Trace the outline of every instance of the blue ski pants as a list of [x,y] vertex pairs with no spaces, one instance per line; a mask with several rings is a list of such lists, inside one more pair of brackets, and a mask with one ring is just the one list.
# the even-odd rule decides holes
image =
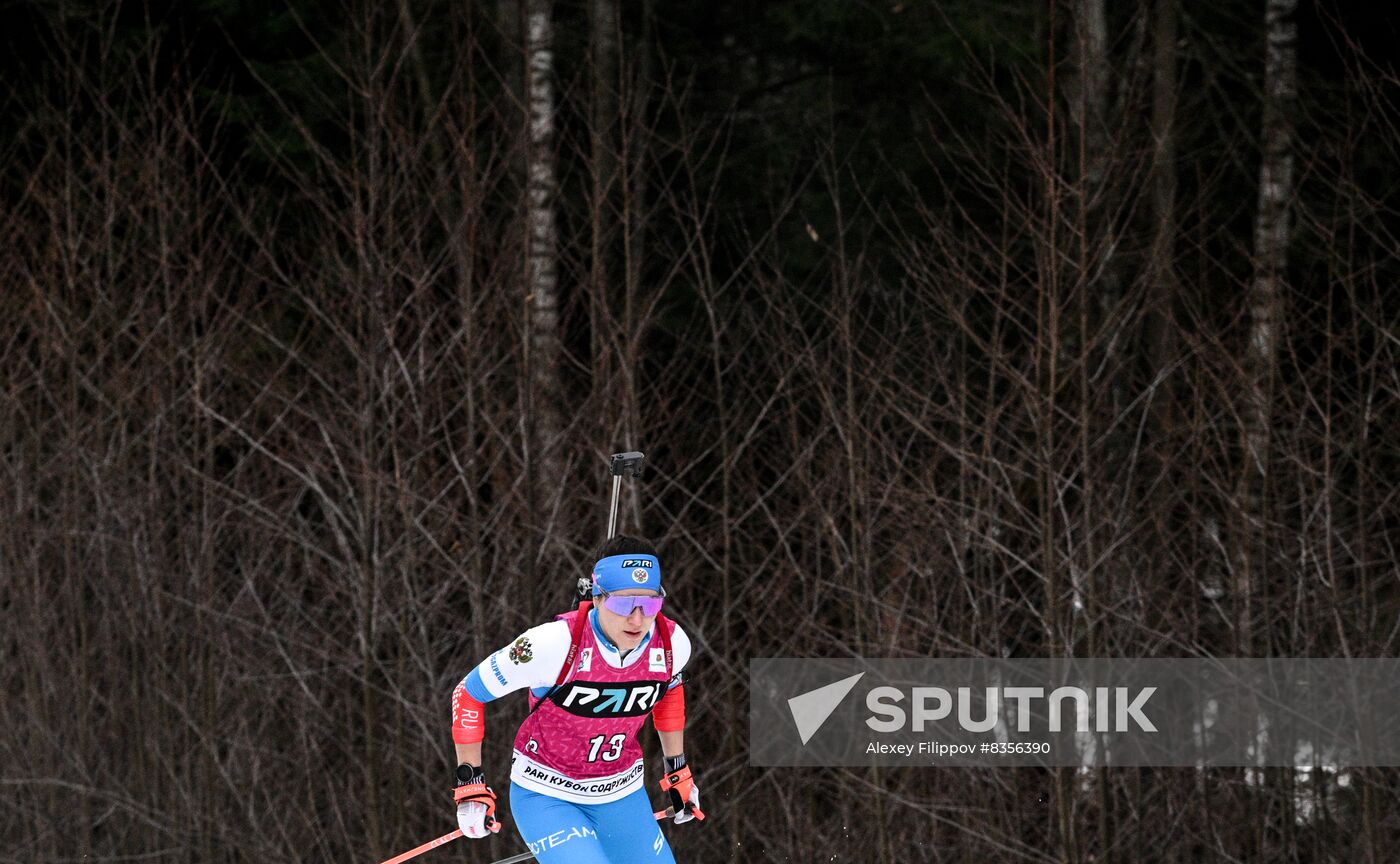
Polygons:
[[540,864],[674,864],[675,859],[654,815],[644,787],[619,800],[603,804],[580,804],[536,793],[512,783],[509,788],[509,809],[518,832]]

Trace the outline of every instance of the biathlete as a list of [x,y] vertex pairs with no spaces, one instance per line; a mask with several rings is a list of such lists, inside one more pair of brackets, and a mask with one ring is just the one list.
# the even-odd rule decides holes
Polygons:
[[465,836],[478,839],[499,830],[495,795],[485,782],[481,759],[485,703],[527,687],[530,711],[515,735],[508,798],[518,832],[540,864],[630,864],[634,862],[674,862],[673,855],[653,813],[644,784],[644,765],[638,732],[648,716],[653,718],[664,756],[663,790],[667,791],[678,824],[700,817],[699,794],[684,756],[684,696],[681,672],[691,655],[691,643],[681,627],[660,613],[664,602],[661,565],[650,542],[617,535],[600,548],[592,576],[592,600],[550,622],[533,627],[477,665],[455,689],[452,702],[453,738],[458,761],[455,796],[459,826]]

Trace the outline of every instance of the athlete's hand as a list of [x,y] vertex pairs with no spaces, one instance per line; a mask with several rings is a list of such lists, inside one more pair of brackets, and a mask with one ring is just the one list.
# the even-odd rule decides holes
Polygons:
[[673,757],[665,757],[664,761],[667,772],[661,781],[661,788],[668,793],[672,809],[675,813],[674,820],[675,824],[682,824],[697,818],[703,820],[705,816],[699,805],[700,799],[697,785],[694,781],[690,769],[685,763],[684,754]]
[[454,791],[454,799],[457,804],[457,816],[459,827],[465,837],[478,839],[500,831],[500,823],[495,818],[495,794],[485,783],[484,776],[478,766],[460,765],[457,770],[458,785]]
[[675,824],[682,824],[697,818],[704,819],[704,815],[700,808],[700,798],[698,787],[692,779],[686,805],[676,808],[676,814],[673,820]]

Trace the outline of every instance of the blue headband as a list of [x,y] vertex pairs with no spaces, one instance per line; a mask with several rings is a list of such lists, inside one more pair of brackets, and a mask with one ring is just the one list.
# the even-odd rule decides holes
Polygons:
[[648,589],[661,593],[661,569],[658,559],[654,556],[642,554],[625,554],[602,558],[595,564],[593,572],[593,592],[595,596],[600,593],[609,593],[630,589]]

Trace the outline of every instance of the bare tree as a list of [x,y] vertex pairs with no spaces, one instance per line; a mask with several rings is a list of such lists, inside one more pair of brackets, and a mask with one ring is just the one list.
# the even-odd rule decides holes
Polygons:
[[1156,0],[1153,12],[1153,73],[1151,121],[1152,155],[1150,175],[1153,231],[1147,266],[1147,277],[1151,286],[1147,319],[1147,340],[1151,357],[1149,369],[1154,377],[1151,399],[1157,435],[1168,434],[1171,408],[1168,362],[1169,346],[1174,319],[1171,312],[1179,292],[1174,259],[1178,233],[1176,209],[1176,119],[1178,83],[1177,64],[1177,0]]
[[530,472],[541,547],[548,547],[550,538],[565,533],[555,524],[560,514],[560,492],[566,485],[564,429],[560,402],[563,392],[561,381],[560,309],[558,267],[558,241],[555,215],[557,188],[554,147],[555,129],[553,0],[526,0],[525,15],[527,72],[528,138],[526,205],[527,244],[525,305],[528,334],[527,366],[529,378],[525,417],[529,418]]
[[1245,388],[1242,409],[1242,463],[1236,488],[1238,523],[1233,550],[1238,650],[1246,657],[1258,648],[1253,637],[1254,598],[1259,586],[1255,575],[1263,562],[1259,541],[1265,521],[1264,498],[1268,489],[1272,410],[1287,263],[1290,234],[1289,209],[1293,193],[1293,104],[1296,97],[1296,0],[1267,0],[1265,20],[1267,47],[1260,141],[1262,156],[1260,164],[1254,233],[1253,274],[1247,294],[1248,332],[1244,355]]
[[[437,835],[450,817],[447,703],[452,687],[484,653],[559,608],[542,577],[597,535],[565,522],[596,505],[602,420],[564,420],[560,451],[569,473],[541,511],[527,430],[533,334],[521,312],[529,220],[523,36],[500,52],[481,8],[407,1],[359,4],[315,58],[324,75],[292,86],[257,74],[276,110],[253,130],[254,173],[207,90],[154,34],[128,54],[112,42],[112,10],[54,19],[53,67],[26,103],[0,182],[0,659],[0,857],[18,860],[370,861]],[[762,770],[748,766],[746,663],[753,656],[1020,656],[1091,651],[1109,656],[1223,655],[1234,651],[1240,612],[1200,574],[1233,563],[1231,534],[1199,527],[1240,504],[1242,402],[1257,381],[1240,362],[1238,301],[1218,288],[1264,270],[1270,231],[1251,245],[1254,129],[1227,126],[1249,78],[1203,55],[1212,36],[1162,2],[1152,20],[1153,122],[1111,124],[1104,183],[1119,208],[1120,315],[1100,315],[1095,281],[1104,231],[1076,228],[1089,177],[1078,168],[1077,119],[1043,98],[1047,63],[1012,81],[967,56],[986,125],[934,125],[922,174],[905,178],[907,210],[874,193],[828,125],[811,130],[817,168],[794,178],[757,228],[734,214],[732,145],[750,120],[693,99],[681,68],[652,81],[643,53],[619,49],[616,126],[596,131],[587,70],[554,85],[557,283],[612,292],[558,305],[562,317],[596,315],[593,364],[559,362],[590,400],[625,376],[655,462],[640,508],[669,563],[673,613],[697,644],[688,738],[716,824],[672,833],[680,860],[996,861],[1382,860],[1400,825],[1396,771],[1326,767],[1256,780],[1220,770]],[[1396,408],[1400,404],[1399,209],[1382,166],[1400,162],[1393,75],[1346,48],[1346,80],[1330,98],[1298,100],[1295,137],[1309,141],[1284,209],[1290,326],[1274,328],[1265,487],[1253,533],[1253,644],[1310,656],[1393,656],[1398,646]],[[523,705],[494,702],[485,761],[500,778]],[[1119,341],[1121,406],[1111,409],[1099,383],[1113,333],[1170,331],[1160,344]],[[562,40],[556,69],[587,67],[580,40]],[[628,287],[592,273],[595,237]],[[826,208],[830,231],[806,233],[797,206]],[[1171,375],[1171,418],[1154,434],[1162,375]],[[582,21],[582,5],[558,5],[561,20]]]

